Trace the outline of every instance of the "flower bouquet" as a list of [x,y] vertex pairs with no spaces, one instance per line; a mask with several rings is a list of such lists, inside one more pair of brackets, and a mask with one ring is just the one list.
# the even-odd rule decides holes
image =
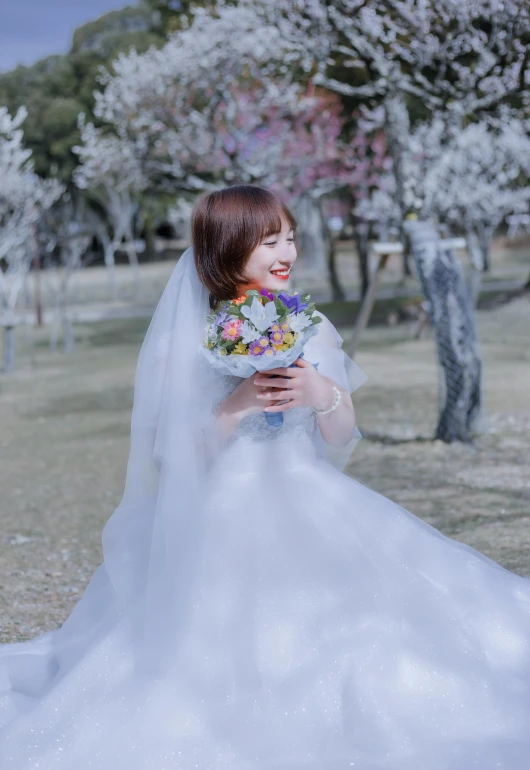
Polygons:
[[[242,297],[222,303],[219,311],[208,316],[206,327],[207,335],[199,348],[212,365],[223,373],[246,378],[256,373],[279,367],[293,366],[297,358],[302,357],[304,344],[317,332],[316,326],[323,320],[315,314],[315,305],[310,300],[310,296],[297,293],[291,295],[284,291],[275,292],[264,288],[248,290]],[[267,423],[271,426],[280,426],[283,422],[282,412],[266,413]]]

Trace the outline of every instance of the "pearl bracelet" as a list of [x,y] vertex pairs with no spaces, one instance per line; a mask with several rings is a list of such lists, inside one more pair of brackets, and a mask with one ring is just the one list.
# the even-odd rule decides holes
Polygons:
[[319,410],[314,407],[313,406],[313,410],[318,414],[326,414],[331,412],[335,410],[338,406],[341,400],[341,392],[337,387],[333,386],[333,390],[335,391],[335,399],[333,404],[331,408],[326,410]]

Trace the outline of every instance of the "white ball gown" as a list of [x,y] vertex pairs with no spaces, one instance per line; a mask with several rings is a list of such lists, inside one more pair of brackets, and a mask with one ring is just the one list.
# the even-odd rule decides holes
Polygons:
[[[267,426],[263,412],[245,418],[212,464],[204,483],[201,507],[193,513],[202,523],[181,595],[188,603],[179,628],[179,645],[170,677],[140,676],[132,652],[132,623],[118,603],[105,562],[97,569],[78,604],[62,626],[25,642],[0,647],[0,768],[6,770],[405,770],[527,770],[530,766],[530,580],[514,574],[471,547],[451,539],[390,500],[342,473],[330,461],[311,407],[286,410],[282,429]],[[238,378],[218,374],[216,404],[238,384]],[[307,359],[319,361],[318,347],[311,349],[318,336],[308,342]]]

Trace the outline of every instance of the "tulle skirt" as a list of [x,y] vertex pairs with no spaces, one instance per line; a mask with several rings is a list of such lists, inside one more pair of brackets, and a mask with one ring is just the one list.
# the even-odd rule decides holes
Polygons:
[[259,443],[241,438],[219,459],[207,482],[200,549],[188,590],[190,611],[183,620],[173,671],[161,679],[138,673],[134,664],[131,623],[118,609],[104,563],[97,569],[80,601],[62,627],[25,642],[0,646],[0,767],[5,770],[386,770],[526,770],[530,767],[530,580],[513,574],[474,549],[449,538],[398,505],[318,459],[307,441]]

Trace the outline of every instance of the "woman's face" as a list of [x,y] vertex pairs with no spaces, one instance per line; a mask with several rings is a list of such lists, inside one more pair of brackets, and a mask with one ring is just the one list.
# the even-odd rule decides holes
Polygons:
[[287,221],[282,218],[282,228],[280,232],[266,236],[251,254],[245,266],[244,271],[249,282],[238,287],[239,291],[238,296],[242,296],[247,290],[265,288],[270,290],[279,291],[288,287],[290,271],[297,257],[293,231]]

